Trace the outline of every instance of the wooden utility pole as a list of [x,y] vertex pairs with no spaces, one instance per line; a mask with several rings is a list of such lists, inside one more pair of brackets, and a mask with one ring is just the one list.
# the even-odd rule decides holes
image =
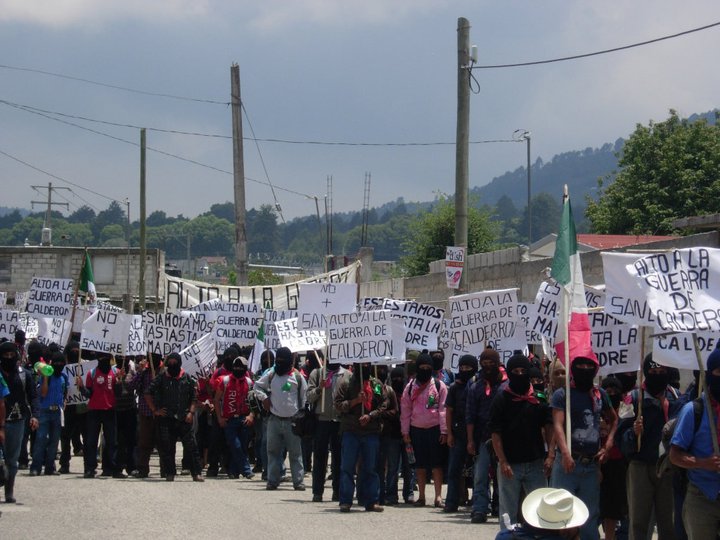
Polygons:
[[232,117],[233,153],[234,196],[235,218],[235,245],[237,284],[243,286],[248,285],[248,266],[246,224],[246,211],[242,122],[242,106],[240,88],[239,67],[236,63],[231,68],[231,95]]
[[41,245],[52,245],[50,229],[51,231],[51,218],[52,206],[63,206],[69,211],[69,203],[52,202],[52,193],[54,189],[55,191],[62,190],[70,190],[69,188],[63,187],[53,187],[51,182],[46,186],[38,186],[34,185],[30,187],[39,192],[40,189],[47,189],[47,202],[43,201],[31,201],[31,206],[33,209],[35,204],[40,204],[42,205],[47,204],[47,208],[43,226],[43,231],[41,235]]
[[[467,259],[468,235],[469,163],[468,165],[469,143],[470,97],[470,69],[470,49],[469,38],[470,24],[468,20],[461,17],[458,21],[457,35],[458,51],[457,102],[456,157],[455,215],[455,246],[466,248],[466,257]],[[462,274],[457,294],[467,293],[467,268]]]
[[146,256],[146,131],[143,127],[140,132],[141,141],[140,146],[140,250],[139,273],[139,303],[141,312],[145,309],[145,278]]

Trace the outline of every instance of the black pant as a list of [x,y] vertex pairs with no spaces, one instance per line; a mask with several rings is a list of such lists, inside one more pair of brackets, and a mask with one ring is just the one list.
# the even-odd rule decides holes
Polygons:
[[100,430],[102,425],[104,440],[103,462],[102,465],[103,472],[107,474],[113,474],[118,471],[116,464],[116,415],[115,410],[94,410],[90,409],[87,414],[87,428],[85,440],[86,442],[84,449],[84,459],[85,473],[94,472],[97,468],[97,452]]
[[201,475],[201,466],[199,453],[192,430],[192,425],[178,419],[161,417],[158,422],[159,426],[159,445],[161,464],[166,474],[175,476],[176,472],[175,451],[178,438],[182,443],[184,453],[191,457],[191,471],[193,475]]
[[77,405],[71,405],[65,407],[64,416],[64,425],[61,431],[61,448],[60,467],[68,469],[71,458],[71,443],[75,453],[83,449],[83,443],[80,436],[86,431],[86,423],[87,413],[77,414]]
[[223,466],[226,470],[229,459],[229,454],[223,431],[219,425],[216,417],[212,414],[211,418],[212,422],[210,426],[210,439],[208,449],[208,472],[210,473],[218,471],[219,466]]
[[312,491],[314,495],[322,495],[324,491],[325,480],[327,469],[328,455],[332,453],[331,469],[332,475],[332,487],[333,495],[339,494],[340,467],[341,445],[341,439],[339,431],[339,422],[325,421],[319,420],[317,426],[313,443]]
[[118,472],[126,470],[129,475],[135,468],[135,464],[134,454],[137,438],[137,412],[134,408],[128,410],[116,411],[117,421],[117,466]]

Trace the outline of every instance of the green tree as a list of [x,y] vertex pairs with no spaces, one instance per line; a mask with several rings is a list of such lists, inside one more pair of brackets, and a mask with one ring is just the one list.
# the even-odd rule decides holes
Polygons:
[[[455,229],[455,209],[454,202],[445,196],[440,197],[432,210],[416,215],[410,225],[407,240],[402,244],[407,254],[400,262],[403,270],[407,275],[414,276],[427,274],[429,262],[445,258],[446,247],[455,245],[454,235]],[[468,254],[490,251],[496,246],[495,242],[498,236],[498,223],[492,222],[488,212],[469,205],[468,212]]]
[[122,241],[122,245],[126,245],[125,235],[126,236],[125,228],[119,224],[112,224],[104,226],[100,233],[100,241],[103,245],[108,247],[117,245],[118,240]]
[[[560,222],[562,208],[559,199],[547,193],[541,193],[531,198],[532,220],[532,243],[551,233],[556,232]],[[526,235],[528,230],[527,221],[527,205],[523,211],[523,217],[519,221],[517,228],[518,233],[527,241]]]
[[270,204],[263,204],[259,210],[252,209],[247,214],[247,228],[248,250],[250,254],[260,254],[262,259],[267,260],[276,254],[280,249],[280,234],[278,229],[277,216],[275,209]]
[[675,232],[672,225],[673,220],[683,217],[720,212],[720,124],[709,125],[704,119],[692,122],[679,118],[675,111],[671,109],[669,119],[659,123],[650,122],[648,126],[638,125],[622,150],[618,164],[620,168],[614,181],[603,190],[603,179],[599,180],[599,197],[596,201],[589,199],[586,214],[590,221],[593,232],[611,234],[667,234]]
[[275,285],[284,283],[282,277],[275,275],[269,268],[256,268],[249,271],[248,276],[248,285],[252,286]]
[[78,208],[78,209],[68,216],[67,221],[71,223],[76,223],[91,224],[96,218],[96,214],[93,208],[87,205],[85,205]]

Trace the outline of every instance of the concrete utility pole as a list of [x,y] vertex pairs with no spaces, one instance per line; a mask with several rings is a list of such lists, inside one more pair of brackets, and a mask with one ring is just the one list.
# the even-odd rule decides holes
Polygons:
[[232,116],[233,150],[234,200],[235,214],[235,247],[237,278],[237,284],[245,287],[248,283],[248,259],[247,250],[246,217],[245,183],[244,176],[243,138],[242,131],[242,106],[240,88],[239,67],[236,63],[231,68],[231,94]]
[[52,193],[54,189],[55,191],[62,190],[66,190],[70,191],[70,188],[60,187],[53,187],[51,182],[46,186],[30,186],[37,191],[41,189],[47,189],[47,201],[31,201],[31,207],[34,208],[34,204],[47,204],[47,208],[41,238],[41,245],[52,245],[51,236],[51,213],[53,205],[59,206],[63,206],[69,211],[69,203],[52,202]]
[[146,256],[146,131],[143,127],[140,132],[141,139],[140,148],[140,250],[139,273],[139,303],[141,312],[145,309],[145,278]]
[[[457,35],[458,51],[457,108],[456,153],[455,219],[455,246],[466,248],[466,257],[467,259],[468,235],[469,164],[468,166],[469,144],[470,97],[470,45],[469,38],[470,24],[468,20],[461,17],[458,21]],[[467,267],[461,277],[458,290],[458,294],[466,293],[467,283]]]

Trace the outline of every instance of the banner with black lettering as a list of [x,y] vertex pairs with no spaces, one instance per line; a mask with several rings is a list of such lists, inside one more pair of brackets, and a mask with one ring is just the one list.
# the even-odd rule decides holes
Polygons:
[[287,347],[293,352],[301,352],[309,350],[318,350],[324,348],[326,345],[325,331],[315,330],[298,330],[297,325],[298,318],[291,318],[293,319],[279,320],[267,326],[272,326],[281,347]]
[[142,356],[146,355],[146,345],[144,328],[142,315],[132,315],[132,317],[127,340],[127,350],[126,354],[129,356]]
[[15,293],[14,305],[16,310],[20,312],[27,312],[27,304],[29,296],[29,291],[19,291]]
[[62,319],[69,319],[71,314],[71,307],[73,296],[73,279],[44,278],[34,277],[31,283],[30,292],[27,303],[27,311],[29,315],[37,318],[42,317],[48,317]]
[[538,318],[537,307],[534,303],[518,302],[517,306],[518,316],[518,323],[520,327],[523,327],[525,334],[525,343],[533,345],[542,345],[542,335],[531,327]]
[[448,319],[444,319],[441,326],[441,331],[438,338],[438,349],[443,351],[444,355],[444,369],[456,373],[459,371],[459,360],[464,354],[469,354],[463,347],[452,340],[449,327],[450,322]]
[[[62,352],[71,335],[72,326],[69,320],[57,318],[43,317],[37,318],[37,336],[38,341],[45,345],[50,345],[52,342],[59,346],[60,353]],[[26,339],[29,337],[26,334]]]
[[[692,335],[688,333],[669,333],[656,335],[653,339],[653,360],[662,365],[674,367],[679,369],[698,370],[698,365]],[[702,362],[706,366],[707,358],[712,351],[720,345],[720,334],[712,331],[697,332],[697,334]]]
[[165,356],[173,352],[179,352],[206,334],[210,333],[214,324],[214,316],[211,320],[206,313],[196,313],[185,316],[177,313],[158,313],[150,311],[144,311],[142,315],[148,355],[153,353]]
[[302,283],[299,288],[300,296],[298,306],[298,330],[325,330],[327,326],[327,317],[332,314],[336,315],[350,313],[356,311],[357,303],[357,284],[343,283],[338,284],[330,283]]
[[[555,281],[545,281],[540,284],[536,297],[535,304],[536,309],[531,313],[535,317],[530,317],[528,323],[528,328],[530,331],[550,339],[554,340],[556,336],[560,311],[561,293],[562,288]],[[590,310],[602,306],[604,302],[604,291],[586,285],[584,289],[587,306]]]
[[258,330],[262,320],[261,307],[257,304],[243,304],[223,302],[218,305],[213,333],[217,352],[221,353],[227,348],[234,344],[243,346],[255,344]]
[[63,371],[68,376],[68,385],[66,401],[65,400],[66,405],[74,405],[87,403],[88,399],[81,394],[76,382],[76,376],[79,376],[84,384],[86,380],[86,374],[97,367],[97,360],[91,361],[81,361],[80,363],[68,364],[65,367]]
[[265,310],[265,315],[264,319],[265,323],[264,330],[264,344],[265,348],[275,350],[281,346],[274,323],[285,320],[297,318],[298,314],[296,310]]
[[633,253],[601,252],[605,285],[605,300],[604,305],[606,313],[624,322],[641,326],[655,326],[656,320],[648,304],[646,294],[634,279],[629,278],[626,268],[628,264],[633,264],[645,255]]
[[399,300],[390,298],[374,297],[362,298],[359,305],[361,310],[378,310],[383,309],[391,311],[392,315],[403,319],[406,327],[405,342],[406,347],[410,349],[423,350],[423,349],[434,350],[438,349],[438,338],[441,328],[441,324],[445,314],[445,309],[409,300]]
[[116,355],[126,355],[128,339],[132,322],[132,315],[110,311],[97,310],[83,322],[80,345],[82,350],[86,350]]
[[19,327],[19,312],[17,311],[6,309],[0,309],[0,338],[5,338],[9,341],[14,341],[16,331]]
[[206,378],[212,375],[217,362],[217,356],[215,350],[215,343],[212,334],[206,334],[186,348],[180,351],[182,359],[182,366],[186,374],[195,379],[202,378]]
[[648,255],[626,266],[627,273],[636,283],[645,295],[650,308],[656,316],[656,324],[663,331],[688,332],[696,332],[709,330],[720,331],[720,249],[695,247]]
[[165,283],[165,301],[166,309],[170,311],[186,310],[212,299],[219,299],[226,302],[243,303],[256,303],[270,309],[281,310],[294,310],[298,309],[299,285],[303,283],[356,283],[360,262],[358,261],[348,266],[292,283],[268,286],[229,286],[206,283],[164,275]]
[[5,306],[7,301],[7,292],[1,291],[0,292],[0,307]]
[[597,356],[599,364],[599,376],[605,376],[614,373],[639,370],[641,362],[641,344],[640,333],[637,326],[628,324],[600,311],[589,312],[589,318],[592,331],[591,337],[593,350]]
[[28,341],[38,336],[39,327],[37,319],[28,316],[27,313],[20,312],[19,321],[19,328],[25,332],[25,336]]
[[[399,351],[394,350],[395,342],[392,334],[393,328],[392,321],[394,320],[390,312],[385,310],[328,315],[327,345],[328,349],[327,359],[331,363],[348,363],[359,362],[390,363],[403,360]],[[399,339],[404,340],[404,328]]]

